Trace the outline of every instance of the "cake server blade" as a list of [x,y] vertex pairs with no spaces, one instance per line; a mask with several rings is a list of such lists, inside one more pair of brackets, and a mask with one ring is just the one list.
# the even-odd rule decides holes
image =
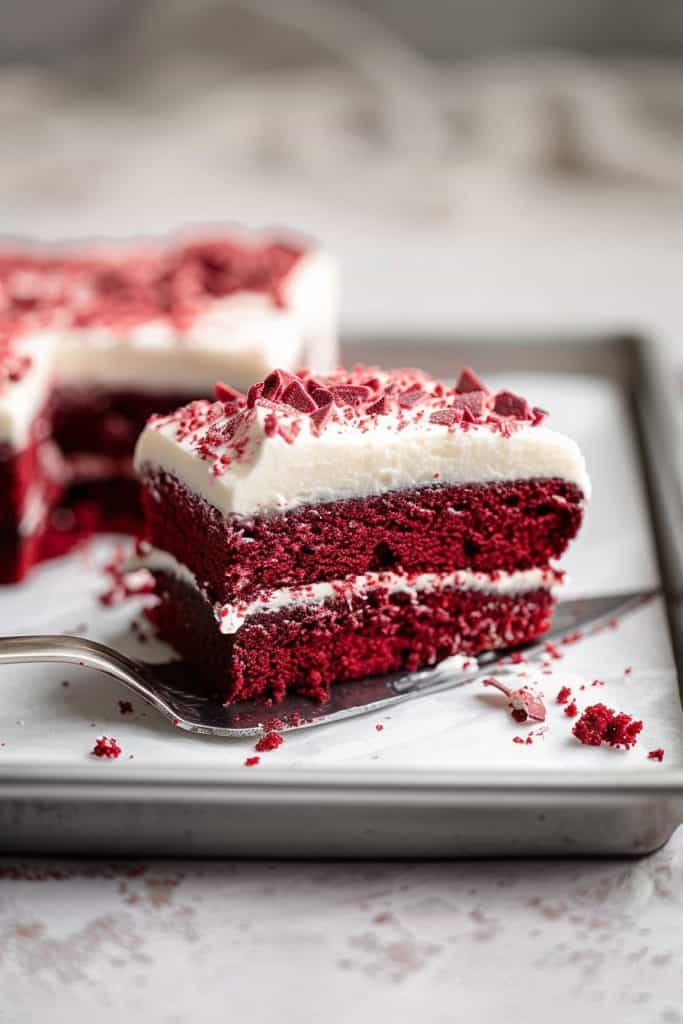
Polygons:
[[[265,731],[307,727],[329,723],[357,715],[382,710],[397,703],[471,682],[488,673],[511,656],[510,650],[490,651],[471,659],[465,668],[461,658],[450,658],[432,667],[333,685],[329,699],[320,704],[295,695],[287,695],[282,702],[269,707],[262,702],[252,701],[224,705],[186,689],[186,682],[192,667],[177,661],[160,665],[139,662],[105,645],[77,636],[53,635],[0,637],[0,664],[31,662],[63,662],[96,669],[114,678],[152,706],[177,727],[193,733],[235,738],[260,735]],[[520,649],[527,661],[540,659],[548,645],[578,631],[591,633],[645,604],[658,594],[654,591],[587,598],[562,602],[556,607],[551,629],[537,642]]]

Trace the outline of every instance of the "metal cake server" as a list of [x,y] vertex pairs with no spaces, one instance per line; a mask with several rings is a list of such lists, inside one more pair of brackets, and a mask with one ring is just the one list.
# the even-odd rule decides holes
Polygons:
[[[270,707],[261,702],[247,701],[227,705],[187,690],[186,681],[193,668],[180,662],[153,664],[137,661],[101,643],[70,635],[0,637],[0,664],[35,662],[69,663],[99,670],[115,679],[181,729],[198,734],[231,737],[253,736],[274,728],[279,731],[318,725],[386,708],[393,704],[474,681],[511,656],[509,650],[491,651],[469,659],[471,665],[463,670],[460,659],[450,658],[432,667],[333,685],[329,699],[322,704],[293,695]],[[636,609],[658,595],[656,591],[640,591],[604,597],[595,597],[561,602],[556,607],[551,628],[539,641],[520,649],[527,661],[539,659],[548,645],[580,630],[597,630],[612,620]]]

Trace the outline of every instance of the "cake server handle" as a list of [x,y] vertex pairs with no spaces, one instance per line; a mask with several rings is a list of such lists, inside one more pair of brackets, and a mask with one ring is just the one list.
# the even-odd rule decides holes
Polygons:
[[176,721],[177,713],[159,692],[150,672],[146,666],[105,645],[85,638],[68,635],[57,634],[53,635],[27,635],[0,637],[0,665],[27,663],[59,663],[72,664],[97,670],[115,679],[133,693],[152,705],[163,715],[172,721]]

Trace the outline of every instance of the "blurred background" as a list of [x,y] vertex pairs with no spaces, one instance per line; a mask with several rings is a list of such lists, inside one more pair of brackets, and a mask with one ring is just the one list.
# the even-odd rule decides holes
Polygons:
[[52,0],[0,5],[0,231],[6,235],[51,238],[125,236],[168,231],[180,225],[221,221],[290,225],[322,238],[339,257],[344,281],[343,326],[357,333],[608,329],[647,326],[676,331],[683,258],[683,5],[679,0],[420,0]]

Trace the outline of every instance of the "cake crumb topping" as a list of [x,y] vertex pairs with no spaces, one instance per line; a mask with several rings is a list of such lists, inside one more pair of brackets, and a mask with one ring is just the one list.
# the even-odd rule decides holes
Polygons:
[[265,438],[277,438],[292,445],[303,432],[314,437],[336,426],[362,433],[389,428],[399,433],[411,425],[422,425],[426,431],[439,426],[449,433],[483,427],[507,437],[522,426],[539,426],[548,414],[509,391],[489,392],[470,369],[463,370],[455,386],[447,389],[441,382],[416,369],[383,370],[359,365],[349,372],[340,368],[322,377],[303,370],[299,375],[278,368],[244,395],[220,382],[216,388],[216,401],[198,400],[168,415],[151,417],[150,425],[159,429],[171,425],[177,442],[188,442],[191,450],[203,460],[211,462],[213,475],[222,476],[232,464],[251,460],[255,456],[254,427],[259,422]]
[[494,677],[487,677],[482,681],[485,686],[496,688],[508,698],[508,705],[510,709],[512,718],[519,723],[523,723],[529,719],[540,722],[545,721],[546,715],[546,709],[540,694],[526,686],[513,690]]
[[20,380],[31,367],[31,358],[18,352],[15,339],[42,330],[73,328],[110,328],[121,332],[144,323],[163,319],[180,330],[187,329],[216,300],[241,291],[264,294],[275,308],[286,307],[285,280],[305,251],[295,244],[279,242],[252,245],[234,240],[198,239],[165,246],[150,246],[76,254],[23,250],[0,252],[0,391],[5,383]]

